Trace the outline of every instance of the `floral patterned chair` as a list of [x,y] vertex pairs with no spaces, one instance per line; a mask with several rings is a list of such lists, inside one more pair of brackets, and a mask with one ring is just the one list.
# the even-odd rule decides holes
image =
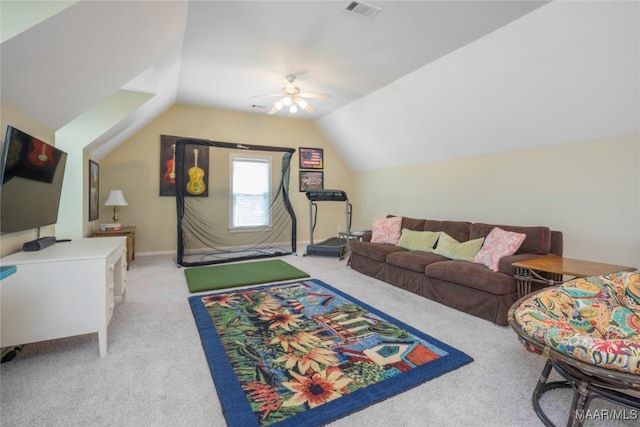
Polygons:
[[[544,289],[534,294],[523,297],[512,306],[508,315],[509,323],[528,350],[542,354],[548,359],[533,394],[533,405],[539,417],[547,427],[554,425],[544,413],[538,401],[544,392],[557,388],[573,388],[574,395],[567,425],[582,425],[590,403],[595,397],[609,400],[636,410],[640,408],[640,271],[615,273],[603,276],[573,279],[559,286]],[[563,381],[547,382],[553,368],[565,379]]]

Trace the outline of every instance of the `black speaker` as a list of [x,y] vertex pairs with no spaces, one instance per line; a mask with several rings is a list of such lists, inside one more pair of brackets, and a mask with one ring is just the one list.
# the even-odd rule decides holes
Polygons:
[[24,243],[23,246],[23,251],[38,251],[45,248],[50,246],[56,243],[56,238],[51,236],[47,236],[49,237],[44,237]]

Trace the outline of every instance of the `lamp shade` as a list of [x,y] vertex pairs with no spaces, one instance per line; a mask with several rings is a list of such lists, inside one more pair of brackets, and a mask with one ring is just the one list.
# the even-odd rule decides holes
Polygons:
[[121,190],[111,190],[107,199],[104,205],[107,206],[127,206],[128,204]]

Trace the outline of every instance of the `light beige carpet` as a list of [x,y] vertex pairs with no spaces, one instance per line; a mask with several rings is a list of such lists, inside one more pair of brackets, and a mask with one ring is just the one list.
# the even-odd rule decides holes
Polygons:
[[[126,426],[137,427],[176,426],[225,426],[224,419],[187,299],[189,295],[183,269],[177,268],[171,256],[137,256],[129,272],[127,303],[117,306],[108,333],[108,356],[99,358],[97,334],[27,345],[13,361],[0,365],[0,426],[45,426],[49,427]],[[291,255],[282,258],[288,263],[418,329],[459,349],[474,358],[473,363],[337,421],[331,426],[532,426],[541,425],[531,406],[531,393],[544,363],[543,358],[527,352],[520,344],[511,330],[449,308],[357,273],[335,258]],[[542,403],[553,421],[560,425],[565,425],[570,396],[566,391],[554,390],[543,397]],[[637,420],[615,421],[589,421],[584,426],[637,426]],[[592,405],[594,409],[621,409],[596,399]]]

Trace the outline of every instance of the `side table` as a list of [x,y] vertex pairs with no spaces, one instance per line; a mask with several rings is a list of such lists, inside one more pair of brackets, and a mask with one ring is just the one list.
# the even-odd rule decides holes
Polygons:
[[[633,271],[637,269],[631,267],[601,263],[560,257],[561,256],[552,256],[516,262],[512,264],[516,269],[515,279],[519,298],[523,297],[531,292],[531,286],[532,282],[550,286],[563,283],[565,275],[576,277],[582,277],[599,276],[620,271]],[[546,273],[544,277],[541,273]]]
[[350,250],[350,245],[352,241],[362,241],[362,239],[367,230],[353,230],[355,231],[338,232],[339,238],[340,238],[344,239],[347,245],[347,249]]
[[124,236],[126,237],[127,261],[126,269],[129,270],[130,266],[130,262],[135,259],[135,236],[136,226],[124,226],[119,229],[115,230],[97,230],[92,233],[92,237],[103,237]]
[[356,240],[361,241],[363,237],[367,230],[358,230],[360,231],[355,231],[339,232],[338,234],[340,238],[344,238],[348,242],[352,240]]

